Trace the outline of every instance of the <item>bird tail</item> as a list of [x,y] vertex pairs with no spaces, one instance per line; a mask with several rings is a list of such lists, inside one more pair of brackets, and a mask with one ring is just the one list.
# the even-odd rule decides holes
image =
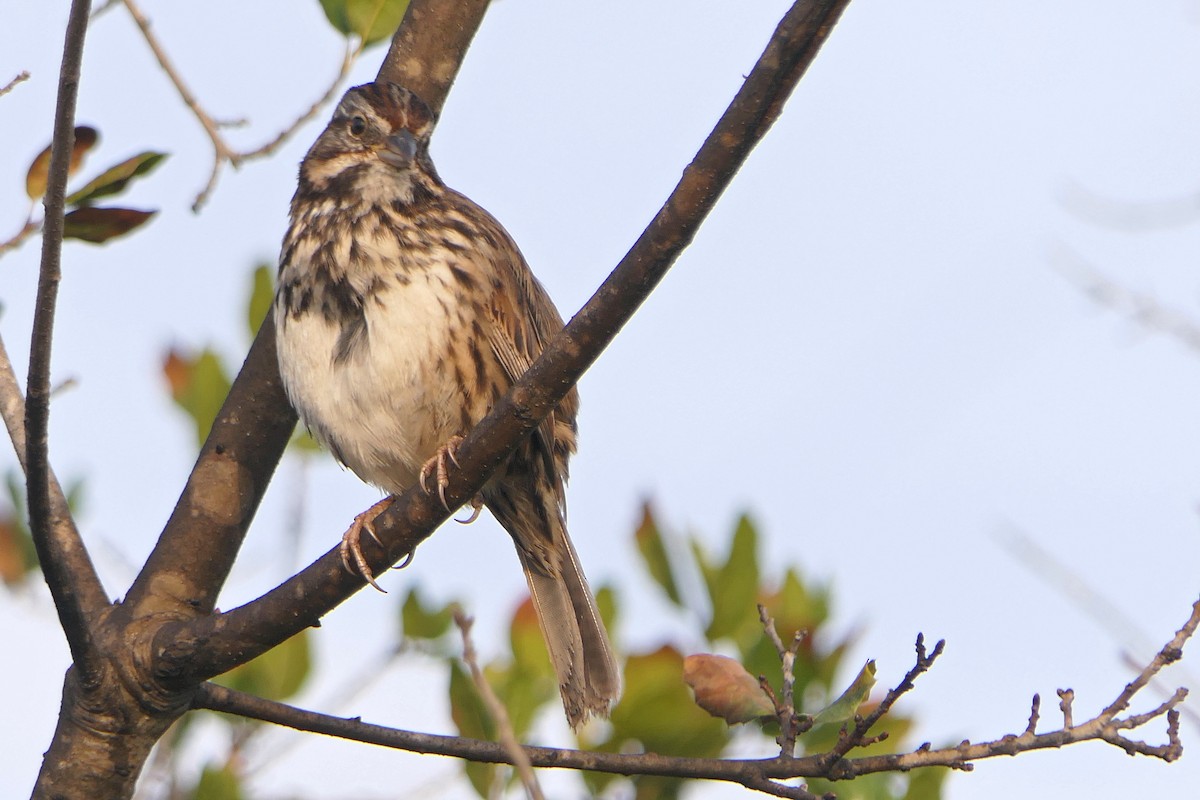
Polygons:
[[488,497],[488,507],[514,539],[549,655],[557,676],[565,712],[572,728],[577,728],[592,715],[606,716],[621,693],[621,676],[608,636],[557,504],[553,502],[537,503],[541,508],[528,508],[506,492],[508,502],[495,502],[500,498]]

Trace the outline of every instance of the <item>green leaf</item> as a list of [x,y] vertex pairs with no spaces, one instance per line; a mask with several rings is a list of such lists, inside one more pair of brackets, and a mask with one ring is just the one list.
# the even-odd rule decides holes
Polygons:
[[[47,182],[51,150],[49,145],[36,156],[28,169],[26,179],[26,192],[31,200],[36,200],[45,194]],[[81,166],[87,153],[97,144],[99,137],[96,129],[86,126],[77,126],[74,130],[75,137],[68,168],[68,175],[74,175]]]
[[122,192],[135,177],[146,175],[155,169],[168,155],[164,153],[147,151],[129,158],[110,168],[95,178],[83,187],[66,198],[67,206],[80,206],[92,204],[95,200]]
[[251,336],[257,334],[273,302],[274,294],[274,268],[267,264],[261,264],[253,271],[251,295],[248,302],[247,319]]
[[597,608],[607,631],[613,636],[616,628],[616,623],[618,615],[617,597],[615,589],[607,584],[599,588],[594,594]]
[[868,660],[849,687],[832,703],[817,713],[814,717],[814,725],[818,725],[843,722],[853,719],[859,708],[866,700],[876,681],[876,666],[874,660]]
[[[449,692],[451,707],[451,716],[461,736],[490,741],[495,738],[495,728],[482,698],[465,668],[455,659],[449,659],[450,673]],[[471,762],[464,762],[464,770],[473,788],[483,798],[489,797],[491,788],[495,780],[497,765]]]
[[915,770],[909,774],[908,787],[902,800],[940,800],[944,783],[951,770],[945,767],[929,767]]
[[759,586],[759,568],[757,560],[757,530],[747,514],[738,520],[726,562],[718,568],[708,564],[699,546],[695,546],[711,602],[713,616],[705,633],[711,642],[728,637],[743,650],[758,638],[760,625],[757,609]]
[[430,609],[422,602],[418,587],[413,587],[404,599],[401,609],[401,623],[404,636],[417,639],[434,640],[443,637],[450,629],[455,611],[458,607],[457,603],[450,603],[438,609]]
[[303,430],[303,426],[299,426],[293,435],[289,442],[288,447],[301,452],[310,454],[315,453],[322,452],[323,448],[312,436],[307,430]]
[[205,766],[195,787],[189,796],[190,800],[242,800],[244,796],[241,790],[241,782],[230,763],[219,767],[211,765]]
[[203,444],[228,393],[231,383],[218,355],[210,349],[206,349],[196,356],[188,356],[173,348],[164,359],[163,370],[168,382],[173,399],[195,422],[198,443]]
[[294,695],[303,685],[311,672],[311,657],[308,630],[305,630],[252,660],[217,678],[215,682],[233,689],[273,700],[282,701]]
[[555,675],[549,658],[534,607],[531,599],[526,598],[519,606],[514,614],[510,627],[510,642],[515,668],[526,675],[533,677],[545,677]]
[[[759,600],[774,620],[780,637],[787,643],[798,630],[808,633],[798,652],[794,668],[796,696],[804,696],[814,681],[823,690],[822,695],[827,696],[838,671],[842,656],[856,638],[853,632],[832,647],[822,647],[824,628],[830,616],[829,588],[821,584],[806,584],[796,568],[788,568],[780,587],[772,592],[761,591]],[[781,675],[778,652],[767,637],[758,632],[755,641],[741,652],[741,661],[752,674],[767,676],[773,685],[778,685]]]
[[678,606],[682,605],[681,598],[673,575],[669,558],[664,540],[649,502],[643,502],[642,518],[635,532],[635,541],[639,552],[652,578],[663,590],[671,602]]
[[158,212],[114,207],[81,207],[66,213],[64,220],[64,238],[81,240],[96,244],[100,244],[128,233],[149,221]]
[[652,653],[630,655],[625,670],[625,689],[621,700],[611,713],[612,741],[619,745],[632,740],[640,743],[646,751],[667,755],[714,757],[720,753],[728,741],[728,729],[722,721],[712,718],[695,704],[683,679],[683,657],[674,647],[664,646]]
[[366,47],[392,36],[402,20],[407,9],[409,0],[319,0],[327,18],[334,28],[346,36],[357,36]]

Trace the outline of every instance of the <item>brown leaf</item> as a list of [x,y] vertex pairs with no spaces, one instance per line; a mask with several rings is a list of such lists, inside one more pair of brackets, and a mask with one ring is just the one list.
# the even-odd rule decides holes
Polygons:
[[25,559],[21,541],[21,531],[13,518],[6,516],[0,519],[0,581],[11,587],[21,583],[29,569]]
[[191,361],[172,348],[163,360],[163,372],[166,378],[173,398],[178,401],[183,395],[190,383],[193,367]]
[[[26,182],[26,191],[31,200],[36,200],[45,193],[48,175],[51,148],[49,144],[32,162],[27,173]],[[75,139],[69,162],[68,175],[74,175],[82,165],[87,152],[93,148],[98,141],[98,132],[93,128],[86,126],[77,126],[75,130]]]
[[147,222],[158,212],[112,207],[82,207],[67,213],[64,220],[64,238],[77,239],[93,243],[102,243],[128,233]]
[[729,724],[743,723],[757,718],[774,716],[774,707],[756,679],[748,673],[740,663],[733,659],[724,656],[708,654],[695,654],[685,658],[683,668],[683,679],[692,688],[696,703],[711,715],[725,720]]

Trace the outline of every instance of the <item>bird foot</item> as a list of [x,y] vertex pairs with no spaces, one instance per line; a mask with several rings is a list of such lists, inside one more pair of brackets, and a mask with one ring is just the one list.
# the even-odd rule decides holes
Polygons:
[[342,562],[346,570],[353,574],[358,573],[376,590],[387,593],[375,580],[374,575],[361,549],[361,537],[364,532],[382,548],[384,546],[374,530],[374,520],[396,500],[395,495],[389,495],[355,517],[352,524],[343,535],[339,550]]
[[447,461],[459,466],[456,457],[457,449],[463,440],[462,436],[455,435],[450,438],[445,445],[439,447],[435,454],[424,463],[419,473],[419,484],[427,494],[432,493],[428,483],[429,476],[436,474],[437,493],[445,510],[450,511],[445,495],[445,490],[449,482],[449,470]]

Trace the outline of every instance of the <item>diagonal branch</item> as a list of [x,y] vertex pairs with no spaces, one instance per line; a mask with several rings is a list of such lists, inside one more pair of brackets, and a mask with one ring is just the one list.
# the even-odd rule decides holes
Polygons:
[[[0,337],[0,414],[7,429],[22,471],[27,474],[27,450],[25,424],[26,410],[25,400],[3,339]],[[66,495],[51,469],[48,478],[53,524],[66,526],[64,530],[55,530],[53,538],[65,541],[73,539],[78,541],[80,536],[70,512]],[[90,573],[95,579],[95,571],[91,568]]]
[[109,604],[83,543],[63,505],[55,504],[48,452],[51,352],[58,287],[60,280],[66,186],[70,156],[74,143],[74,124],[83,49],[88,20],[89,0],[73,0],[69,13],[58,90],[50,164],[44,201],[43,244],[31,343],[25,422],[28,505],[31,531],[41,565],[73,657],[85,680],[94,676],[96,669],[94,645],[87,621]]
[[[490,473],[554,407],[636,311],[685,248],[751,151],[773,122],[807,66],[811,63],[849,0],[800,0],[787,12],[751,73],[659,212],[601,287],[509,392],[471,432],[458,450],[459,469],[452,477],[445,493],[450,509],[460,506],[477,493]],[[158,651],[172,666],[167,669],[202,677],[218,674],[263,652],[311,624],[363,586],[363,578],[344,571],[336,548],[265,596],[228,613],[165,628],[157,639]],[[367,556],[377,575],[411,551],[449,515],[436,499],[413,487],[376,520],[377,531],[388,552],[374,548]]]
[[[222,407],[177,504],[147,562],[129,590],[123,610],[135,616],[162,611],[184,620],[211,611],[273,472],[294,428],[296,417],[281,388],[275,350],[275,328],[272,315],[268,314]],[[442,70],[436,83],[421,67],[447,57],[465,29],[477,29],[488,0],[472,0],[451,4],[435,0],[413,0],[396,37],[407,34],[408,47],[390,52],[385,66],[394,59],[400,66],[395,70],[412,72],[414,81],[424,74],[430,102],[440,106],[458,71]],[[440,9],[441,15],[421,13],[426,6]],[[466,51],[458,51],[453,58],[460,62]]]

